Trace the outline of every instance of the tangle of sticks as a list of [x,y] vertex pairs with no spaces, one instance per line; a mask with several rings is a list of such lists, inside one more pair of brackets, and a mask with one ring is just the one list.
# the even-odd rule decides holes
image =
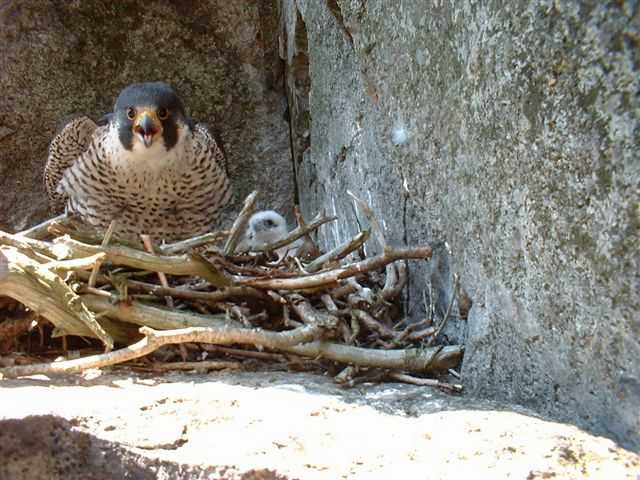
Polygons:
[[[190,351],[217,352],[246,358],[290,361],[299,357],[309,362],[347,367],[335,378],[343,384],[352,383],[361,371],[368,379],[374,371],[379,377],[438,387],[448,391],[459,391],[461,386],[423,378],[425,374],[444,372],[459,365],[464,350],[461,345],[436,345],[446,317],[440,326],[406,322],[399,303],[409,275],[408,261],[429,261],[432,252],[429,246],[395,248],[387,244],[370,209],[358,201],[383,252],[364,259],[362,245],[369,240],[370,230],[361,231],[335,248],[321,254],[317,245],[307,248],[316,230],[336,219],[320,214],[307,224],[298,214],[299,226],[274,244],[259,248],[260,252],[237,252],[237,247],[253,210],[255,191],[248,199],[230,231],[213,232],[169,245],[125,243],[111,237],[111,232],[95,232],[61,216],[21,234],[0,233],[0,300],[6,296],[18,301],[37,322],[53,324],[54,336],[91,337],[101,342],[105,352],[64,361],[0,367],[0,377],[67,373],[119,364],[144,357],[167,344],[181,344],[182,366],[196,364],[187,361]],[[0,320],[0,342],[7,342],[1,335],[24,335],[25,328],[3,328]]]

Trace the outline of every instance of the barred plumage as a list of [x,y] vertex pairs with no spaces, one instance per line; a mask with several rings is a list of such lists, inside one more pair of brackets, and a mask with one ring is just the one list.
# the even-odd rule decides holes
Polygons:
[[83,116],[72,120],[56,135],[50,145],[47,163],[44,174],[45,185],[49,199],[50,206],[53,212],[59,213],[64,209],[66,201],[66,196],[56,191],[65,170],[71,166],[80,155],[86,151],[91,140],[92,135],[96,128],[96,124],[91,119]]
[[[142,234],[150,234],[154,239],[175,240],[206,232],[215,228],[220,211],[228,204],[231,194],[229,181],[223,168],[224,154],[205,126],[200,123],[191,128],[189,121],[183,118],[182,108],[177,98],[171,98],[165,109],[168,85],[160,84],[138,84],[127,89],[138,89],[131,93],[125,89],[118,99],[114,113],[105,126],[94,127],[89,141],[77,132],[89,133],[89,120],[78,119],[68,124],[51,144],[45,175],[51,206],[56,208],[65,202],[68,209],[90,225],[104,229],[115,219],[117,236],[129,238]],[[133,119],[131,111],[144,111]],[[151,91],[151,95],[144,95],[144,88]],[[161,90],[162,96],[155,92],[154,88]],[[75,153],[84,146],[79,156]]]

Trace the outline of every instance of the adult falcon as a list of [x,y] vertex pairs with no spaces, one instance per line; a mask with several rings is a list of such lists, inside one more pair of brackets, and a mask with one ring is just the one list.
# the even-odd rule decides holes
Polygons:
[[185,113],[182,103],[172,88],[164,82],[130,84],[118,96],[113,111],[96,124],[85,116],[69,122],[51,143],[45,170],[45,183],[52,209],[58,211],[65,208],[91,226],[106,229],[115,220],[115,235],[121,238],[134,238],[141,234],[149,235],[156,240],[177,240],[212,230],[222,209],[227,205],[231,197],[230,184],[224,168],[224,153],[205,125],[192,123]]

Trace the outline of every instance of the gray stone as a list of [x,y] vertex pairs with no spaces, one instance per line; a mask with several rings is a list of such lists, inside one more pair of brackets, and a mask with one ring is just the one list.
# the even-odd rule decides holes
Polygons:
[[[437,247],[433,265],[414,265],[408,307],[413,318],[425,316],[421,294],[431,283],[437,312],[441,315],[453,294],[451,274],[461,274],[463,298],[472,302],[467,321],[457,318],[448,334],[451,342],[466,337],[464,383],[471,393],[521,403],[617,440],[629,448],[640,449],[640,261],[639,248],[640,202],[639,117],[639,27],[637,2],[522,1],[514,2],[434,2],[423,0],[282,0],[284,51],[309,56],[309,111],[297,112],[310,120],[310,149],[295,152],[299,196],[306,216],[322,208],[341,215],[340,221],[324,228],[321,238],[328,247],[348,238],[357,228],[348,188],[369,203],[379,216],[389,243],[397,245],[429,242]],[[294,34],[307,32],[307,46]]]
[[277,80],[280,66],[275,39],[278,29],[275,0],[219,0],[174,2],[167,0],[140,3],[130,0],[114,2],[100,0],[62,2],[30,0],[20,2],[0,1],[0,87],[3,96],[0,110],[0,230],[20,230],[48,216],[42,173],[49,142],[65,118],[80,113],[96,118],[109,111],[119,91],[130,82],[164,80],[176,87],[192,117],[220,131],[228,157],[229,171],[235,191],[235,202],[230,211],[237,211],[245,196],[256,187],[261,190],[260,204],[291,215],[293,199],[293,174],[290,157],[288,124],[285,119],[285,104]]
[[92,371],[81,376],[0,381],[0,397],[5,408],[0,409],[0,480],[162,478],[185,479],[309,479],[470,478],[487,479],[504,478],[541,479],[610,478],[635,480],[640,471],[640,456],[618,447],[610,440],[588,434],[574,426],[547,421],[518,406],[447,395],[433,389],[403,384],[363,385],[348,390],[319,375],[270,372],[213,372],[209,374],[172,373],[165,375],[142,376]]

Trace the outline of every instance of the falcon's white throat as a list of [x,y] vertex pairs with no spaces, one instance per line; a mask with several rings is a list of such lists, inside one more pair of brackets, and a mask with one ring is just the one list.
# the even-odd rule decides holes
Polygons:
[[119,125],[115,123],[110,126],[106,136],[106,142],[109,153],[108,158],[113,167],[122,168],[129,172],[138,171],[148,172],[166,169],[178,165],[185,152],[186,139],[192,133],[185,124],[178,124],[178,141],[170,150],[166,149],[162,136],[157,137],[150,146],[146,147],[141,139],[134,133],[132,149],[127,151],[121,143],[118,134]]

